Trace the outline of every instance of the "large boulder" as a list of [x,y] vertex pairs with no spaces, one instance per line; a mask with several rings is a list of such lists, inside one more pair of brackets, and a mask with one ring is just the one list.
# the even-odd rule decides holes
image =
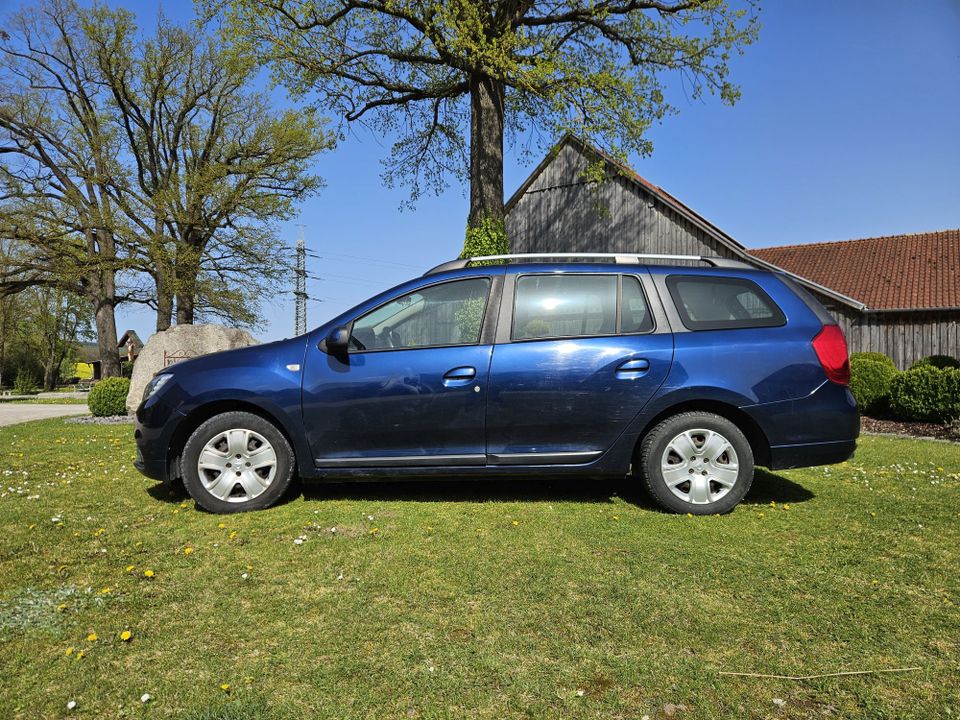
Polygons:
[[156,333],[150,337],[134,363],[129,393],[126,402],[128,412],[134,412],[140,403],[144,389],[154,374],[179,361],[215,352],[254,345],[258,343],[247,331],[211,324],[203,325],[176,325],[167,330]]

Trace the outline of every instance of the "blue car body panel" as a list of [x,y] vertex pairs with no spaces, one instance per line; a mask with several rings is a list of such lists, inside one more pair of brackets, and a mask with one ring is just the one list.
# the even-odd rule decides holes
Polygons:
[[[289,340],[201,357],[168,368],[174,378],[137,409],[138,467],[149,476],[164,479],[177,471],[175,460],[186,435],[205,417],[233,406],[257,412],[276,422],[291,442],[302,477],[335,479],[438,475],[624,475],[631,467],[638,442],[658,419],[688,407],[726,408],[753,427],[759,458],[773,468],[836,462],[852,454],[859,431],[859,414],[849,390],[828,380],[811,343],[824,321],[774,273],[744,268],[631,267],[605,264],[540,263],[450,270],[412,280],[373,297],[304,336]],[[631,274],[641,279],[656,325],[650,333],[511,341],[509,334],[513,280],[520,274],[578,273]],[[482,276],[493,279],[479,344],[330,354],[321,347],[329,334],[384,303],[411,291],[449,280]],[[685,328],[668,293],[666,279],[674,274],[748,279],[759,285],[784,313],[784,325],[775,327],[691,331]]]

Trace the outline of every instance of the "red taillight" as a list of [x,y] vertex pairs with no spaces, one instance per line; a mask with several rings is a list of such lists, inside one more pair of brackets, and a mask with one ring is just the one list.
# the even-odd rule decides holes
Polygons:
[[849,385],[850,375],[850,370],[847,347],[844,336],[838,325],[825,325],[813,339],[812,344],[818,358],[829,380],[842,385]]

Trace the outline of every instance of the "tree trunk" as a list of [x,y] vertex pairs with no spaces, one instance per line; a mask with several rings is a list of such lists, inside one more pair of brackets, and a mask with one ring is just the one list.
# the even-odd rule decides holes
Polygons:
[[56,386],[59,379],[59,362],[57,362],[55,358],[51,357],[44,364],[44,370],[43,387],[45,391],[52,391],[56,389]]
[[162,274],[168,270],[158,268],[155,278],[156,282],[157,303],[156,318],[156,328],[157,332],[163,331],[170,328],[172,321],[174,302],[174,295],[168,281]]
[[194,324],[197,284],[200,267],[200,251],[188,244],[184,243],[178,248],[175,271],[177,289],[176,296],[176,314],[177,324]]
[[472,75],[470,88],[471,110],[470,164],[470,211],[468,221],[469,227],[476,227],[485,217],[500,223],[504,217],[503,180],[504,98],[504,86],[501,81],[482,75]]
[[[101,378],[119,377],[121,373],[115,316],[115,301],[112,290],[109,294],[103,292],[100,297],[93,300],[99,355],[101,366]],[[113,286],[113,280],[111,276],[109,285]]]

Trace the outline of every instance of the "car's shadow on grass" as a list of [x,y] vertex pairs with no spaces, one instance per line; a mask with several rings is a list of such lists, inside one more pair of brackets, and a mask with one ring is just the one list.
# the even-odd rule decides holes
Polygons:
[[[618,497],[639,507],[650,509],[658,509],[637,480],[627,479],[620,480],[571,478],[561,479],[520,478],[475,479],[454,478],[439,480],[407,480],[382,482],[328,483],[301,482],[299,489],[306,501],[345,500],[407,501],[422,502],[574,502],[611,503]],[[772,502],[796,504],[810,500],[815,496],[811,491],[784,477],[758,468],[751,490],[743,501],[747,504],[768,504]]]
[[[339,500],[402,502],[478,502],[612,503],[618,498],[644,509],[658,510],[637,479],[592,479],[574,478],[544,479],[525,477],[503,478],[452,478],[443,479],[348,482],[331,483],[299,481],[277,505],[283,505],[301,496],[308,502]],[[742,503],[754,505],[765,505],[771,502],[795,504],[811,500],[815,494],[783,476],[758,468],[751,490]],[[182,483],[157,483],[146,491],[156,500],[176,504],[191,500]]]

